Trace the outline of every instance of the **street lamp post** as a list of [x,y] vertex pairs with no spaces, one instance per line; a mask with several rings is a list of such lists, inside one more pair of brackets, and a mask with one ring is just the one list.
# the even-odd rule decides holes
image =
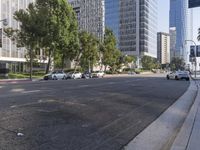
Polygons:
[[185,40],[185,42],[193,42],[195,46],[195,50],[194,48],[195,52],[195,77],[196,79],[197,66],[197,48],[196,50],[197,46],[196,43],[192,40]]

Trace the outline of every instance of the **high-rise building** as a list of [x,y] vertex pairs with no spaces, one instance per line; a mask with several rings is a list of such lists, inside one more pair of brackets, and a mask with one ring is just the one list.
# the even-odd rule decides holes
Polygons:
[[169,30],[170,38],[170,63],[172,59],[176,57],[177,57],[176,54],[176,28],[175,27],[171,27]]
[[[2,22],[0,22],[1,32],[2,30],[0,37],[1,35],[1,40],[2,46],[0,49],[0,67],[3,68],[9,65],[11,69],[16,70],[22,70],[23,68],[23,63],[26,62],[25,56],[26,52],[25,48],[18,48],[15,43],[8,38],[3,34],[3,28],[5,27]],[[17,29],[19,28],[19,24],[13,17],[14,12],[20,9],[26,9],[29,3],[35,1],[33,0],[1,0],[0,3],[0,20],[7,19],[8,23],[7,27],[11,27]]]
[[160,63],[164,65],[169,64],[170,62],[170,35],[167,33],[159,32],[157,35],[157,47],[158,49],[157,54],[157,58]]
[[79,29],[82,30],[89,32],[93,34],[100,39],[103,39],[105,30],[105,11],[104,0],[68,0],[69,2],[72,6],[77,15],[77,17],[79,25]]
[[105,26],[113,31],[114,34],[116,38],[117,42],[117,46],[119,47],[119,34],[120,30],[119,32],[120,22],[120,0],[105,0]]
[[130,55],[134,55],[140,58],[144,55],[146,55],[157,58],[157,0],[150,0],[152,1],[146,0],[106,0],[105,5],[106,11],[105,9],[106,15],[106,26],[107,26],[113,30],[118,40],[118,45],[120,50],[125,54]]
[[[175,44],[175,49],[171,50],[172,55],[173,55],[176,57],[183,58],[187,64],[189,60],[189,48],[187,44],[186,45],[185,40],[191,40],[192,38],[192,30],[190,17],[190,12],[188,8],[188,0],[170,0],[170,28],[175,28],[176,30],[176,36],[175,40],[176,46]],[[173,42],[172,39],[171,42]]]

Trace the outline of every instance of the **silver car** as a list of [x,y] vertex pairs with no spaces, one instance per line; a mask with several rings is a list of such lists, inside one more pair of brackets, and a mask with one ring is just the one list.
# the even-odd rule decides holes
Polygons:
[[173,72],[172,72],[168,74],[167,75],[166,77],[168,80],[171,79],[179,80],[184,79],[188,81],[190,80],[189,73],[186,71],[175,71]]
[[67,74],[67,78],[74,79],[81,79],[82,77],[82,73],[78,72],[70,72]]
[[44,80],[56,80],[63,79],[67,79],[67,75],[62,71],[55,71],[53,72],[52,72],[48,74],[47,73],[44,77]]

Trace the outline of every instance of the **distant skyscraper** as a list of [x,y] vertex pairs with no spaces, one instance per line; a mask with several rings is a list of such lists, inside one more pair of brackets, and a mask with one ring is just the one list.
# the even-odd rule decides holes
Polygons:
[[169,64],[170,62],[170,37],[168,33],[159,32],[157,35],[157,46],[158,50],[157,53],[157,57],[160,63],[163,64]]
[[171,27],[169,31],[170,37],[170,62],[174,57],[178,57],[176,55],[176,28],[175,27]]
[[[171,50],[171,51],[176,57],[183,58],[185,61],[187,63],[189,59],[188,49],[189,49],[187,45],[185,44],[185,40],[190,39],[191,41],[192,37],[192,27],[190,27],[189,21],[191,21],[190,18],[190,12],[188,9],[188,0],[170,0],[170,28],[175,28],[176,30],[176,39],[175,37],[176,43],[175,49]],[[173,42],[172,40],[171,42]]]
[[106,0],[105,2],[106,22],[106,26],[107,26],[113,30],[118,40],[118,44],[119,48],[124,54],[137,56],[139,58],[144,55],[152,56],[153,57],[157,57],[157,0],[150,0],[152,1],[146,0]]
[[77,15],[77,17],[79,25],[79,29],[82,30],[89,32],[93,34],[100,39],[103,39],[104,35],[105,27],[105,9],[104,0],[69,0],[69,1]]

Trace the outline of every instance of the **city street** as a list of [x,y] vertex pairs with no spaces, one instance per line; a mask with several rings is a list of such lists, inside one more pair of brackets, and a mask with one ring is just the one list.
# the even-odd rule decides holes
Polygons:
[[134,76],[107,78],[100,79],[76,80],[41,81],[29,83],[25,83],[0,85],[0,149],[3,150],[119,150],[136,136],[159,116],[181,96],[187,89],[190,82],[186,81],[166,80],[165,75],[155,75],[149,76]]

